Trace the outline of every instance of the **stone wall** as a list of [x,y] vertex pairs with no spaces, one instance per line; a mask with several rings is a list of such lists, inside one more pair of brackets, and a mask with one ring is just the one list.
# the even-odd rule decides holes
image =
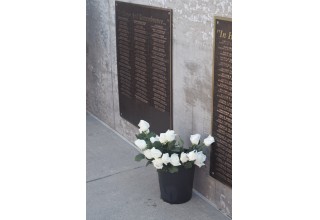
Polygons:
[[[213,16],[232,17],[232,5],[231,0],[196,0],[192,1],[156,0],[124,0],[127,2],[173,9],[173,125],[173,129],[181,136],[185,143],[189,143],[189,135],[199,132],[204,137],[211,133],[212,105],[212,77],[213,55]],[[116,53],[115,16],[115,0],[87,0],[87,37],[86,41],[87,55],[87,87],[86,91],[87,103],[87,110],[117,131],[130,141],[134,141],[137,128],[122,118],[119,113],[118,85],[117,76]],[[195,177],[195,189],[215,205],[223,213],[231,218],[232,196],[232,189],[209,176],[210,162],[209,151],[205,168],[197,169]]]

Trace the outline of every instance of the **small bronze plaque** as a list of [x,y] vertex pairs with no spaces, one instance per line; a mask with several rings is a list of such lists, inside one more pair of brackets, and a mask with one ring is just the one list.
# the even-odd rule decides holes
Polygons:
[[172,129],[172,69],[171,65],[172,59],[172,10],[116,1],[116,28],[117,50],[118,82],[120,109],[120,115],[133,124],[137,125],[141,119],[148,121],[151,125],[151,129],[157,133],[164,132],[168,129]]
[[214,71],[213,86],[213,115],[212,132],[216,141],[213,146],[211,153],[210,175],[220,181],[232,187],[232,23],[231,19],[225,18],[215,17],[214,23],[215,23],[214,37],[215,41],[214,46],[214,66],[213,73]]

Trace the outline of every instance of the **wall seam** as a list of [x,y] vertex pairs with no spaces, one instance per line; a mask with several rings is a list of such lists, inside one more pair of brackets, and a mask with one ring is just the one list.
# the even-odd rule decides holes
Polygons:
[[131,146],[138,150],[140,152],[141,152],[140,149],[129,141],[116,130],[109,125],[104,122],[92,113],[91,112],[87,110],[87,113],[91,115],[91,116],[97,120],[106,127],[110,129],[115,133],[122,139],[126,142]]
[[[115,120],[115,103],[114,105],[115,100],[113,99],[115,99],[114,82],[115,78],[113,77],[116,77],[114,73],[115,70],[114,69],[112,63],[111,65],[111,73],[112,89],[112,103],[113,107],[112,105],[113,111],[113,125],[114,129],[116,129]],[[110,46],[112,45],[112,37],[110,34],[109,40]],[[109,13],[109,18],[110,22],[112,20],[111,15],[113,13]],[[112,61],[114,61],[114,59],[113,59],[115,55],[112,52]],[[108,26],[109,24],[109,30],[111,30],[111,26],[109,22]],[[111,7],[110,0],[109,2],[108,0],[109,4],[110,9]]]
[[215,204],[208,199],[202,194],[194,188],[193,187],[193,192],[206,202],[210,205],[217,209],[218,211],[229,219],[231,219],[230,216],[226,215],[225,213],[221,212],[220,208],[219,210],[218,208]]

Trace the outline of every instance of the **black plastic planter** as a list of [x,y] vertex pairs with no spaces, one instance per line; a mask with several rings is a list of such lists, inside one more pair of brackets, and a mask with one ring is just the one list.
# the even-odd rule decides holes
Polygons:
[[195,170],[194,166],[191,168],[187,169],[182,166],[179,166],[179,171],[175,173],[164,172],[158,169],[159,185],[160,185],[161,199],[166,202],[172,204],[179,204],[184,203],[190,200],[192,196],[192,192],[194,175],[194,170]]

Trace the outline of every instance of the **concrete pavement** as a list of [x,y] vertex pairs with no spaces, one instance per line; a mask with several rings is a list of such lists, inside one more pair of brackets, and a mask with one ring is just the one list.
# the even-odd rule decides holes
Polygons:
[[180,220],[191,220],[195,219],[202,220],[230,220],[215,208],[195,194],[189,202],[177,205],[173,205],[163,202],[160,198],[160,193],[157,172],[153,166],[145,167],[145,161],[138,162],[134,161],[134,157],[138,152],[135,148],[121,138],[110,129],[97,120],[89,114],[87,114],[87,185],[86,183],[87,220],[137,220],[141,219],[150,220],[163,220],[167,219]]

